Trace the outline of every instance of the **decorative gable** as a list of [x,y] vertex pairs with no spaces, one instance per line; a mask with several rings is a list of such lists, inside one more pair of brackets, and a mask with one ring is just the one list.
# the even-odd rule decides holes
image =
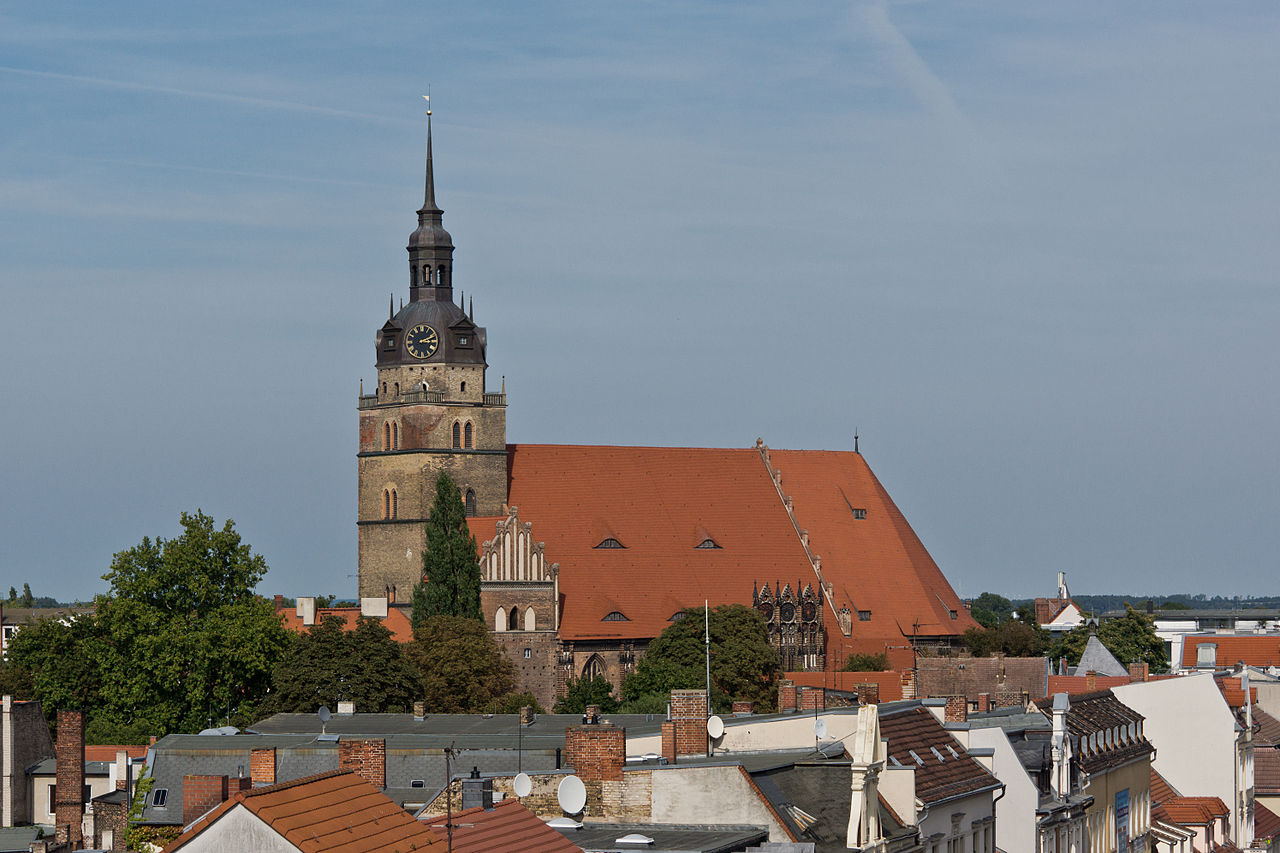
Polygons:
[[519,521],[517,507],[512,506],[506,519],[498,521],[495,526],[497,535],[493,539],[482,543],[480,559],[482,582],[551,582],[557,578],[559,571],[558,563],[548,563],[544,553],[545,543],[534,541],[531,531],[531,524]]

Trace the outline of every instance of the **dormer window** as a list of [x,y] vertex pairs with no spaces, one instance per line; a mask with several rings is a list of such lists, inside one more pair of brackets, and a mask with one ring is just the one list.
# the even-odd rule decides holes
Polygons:
[[396,340],[394,336],[387,336],[384,340],[384,349],[389,350],[394,350],[396,345]]
[[698,549],[708,550],[717,549],[723,548],[711,538],[707,538],[694,547]]
[[461,334],[457,336],[457,345],[460,347],[471,347],[471,336],[468,334]]
[[682,610],[676,612],[671,615],[667,621],[672,622],[677,622],[682,620],[687,616],[686,611]]
[[865,520],[867,516],[867,510],[864,508],[852,508],[853,517],[857,520]]
[[631,621],[625,615],[618,611],[612,611],[601,618],[601,621],[615,622],[616,621]]
[[618,540],[612,537],[608,537],[601,541],[595,548],[598,549],[625,549],[625,546]]

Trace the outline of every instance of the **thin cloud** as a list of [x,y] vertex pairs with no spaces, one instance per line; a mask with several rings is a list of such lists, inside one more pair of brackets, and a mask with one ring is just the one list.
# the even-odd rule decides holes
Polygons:
[[186,89],[105,78],[20,68],[0,65],[0,73],[64,81],[123,90],[155,93],[180,97],[229,103],[281,111],[298,112],[381,123],[399,126],[417,126],[415,122],[374,114],[346,110],[309,104],[202,90]]

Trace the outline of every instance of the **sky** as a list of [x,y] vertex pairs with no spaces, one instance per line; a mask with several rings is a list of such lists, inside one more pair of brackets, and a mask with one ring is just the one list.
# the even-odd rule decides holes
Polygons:
[[176,537],[183,510],[229,519],[270,566],[262,593],[355,595],[356,394],[374,378],[374,339],[391,295],[408,297],[406,241],[421,202],[427,89],[432,96],[437,197],[456,245],[455,280],[488,330],[489,389],[507,385],[509,442],[690,446],[852,449],[855,429],[866,459],[960,594],[1052,595],[1061,569],[1074,593],[1276,595],[1280,396],[1276,393],[1280,250],[1280,7],[1273,3],[776,3],[139,3],[15,2],[0,11],[0,584],[66,600],[99,594],[113,554],[149,536]]

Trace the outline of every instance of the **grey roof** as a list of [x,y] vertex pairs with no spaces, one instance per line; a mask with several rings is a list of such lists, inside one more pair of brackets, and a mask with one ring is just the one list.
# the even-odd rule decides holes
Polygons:
[[[26,775],[56,775],[56,758],[46,758],[26,769]],[[84,771],[86,776],[110,776],[112,762],[92,761],[85,761]]]
[[768,832],[762,827],[746,825],[697,825],[630,823],[592,823],[583,823],[581,828],[559,830],[571,843],[587,851],[618,851],[620,846],[614,842],[624,835],[635,833],[654,839],[653,845],[635,845],[636,849],[643,849],[652,853],[729,853],[743,850],[749,845],[767,840]]
[[[540,714],[530,726],[521,727],[515,714],[486,715],[464,714],[447,714],[429,715],[419,721],[409,714],[369,714],[331,717],[323,729],[331,734],[371,737],[387,737],[389,747],[392,735],[411,735],[419,739],[417,743],[430,743],[443,747],[453,744],[516,749],[518,743],[524,748],[552,749],[563,746],[565,729],[582,723],[581,714]],[[323,727],[315,714],[277,714],[257,723],[245,731],[264,735],[299,734],[319,734]],[[661,714],[605,714],[601,719],[632,731],[651,725],[656,732],[666,716]]]
[[35,826],[0,828],[0,853],[27,853],[30,844],[38,838],[40,830]]
[[991,711],[970,713],[967,719],[968,728],[984,728],[999,727],[1008,732],[1031,730],[1050,729],[1052,724],[1047,716],[1039,712],[1027,713],[1022,706],[1012,706]]
[[1071,675],[1084,675],[1091,670],[1099,675],[1108,676],[1125,676],[1129,674],[1127,668],[1117,660],[1095,635],[1090,635],[1079,664],[1072,671]]
[[[846,850],[847,829],[851,805],[850,782],[851,764],[847,761],[797,763],[788,767],[751,775],[753,781],[796,837],[813,842],[816,853],[833,853]],[[882,829],[886,837],[891,839],[914,833],[914,829],[901,827],[888,810],[881,808]],[[816,819],[806,830],[797,823],[793,808],[797,808]]]

